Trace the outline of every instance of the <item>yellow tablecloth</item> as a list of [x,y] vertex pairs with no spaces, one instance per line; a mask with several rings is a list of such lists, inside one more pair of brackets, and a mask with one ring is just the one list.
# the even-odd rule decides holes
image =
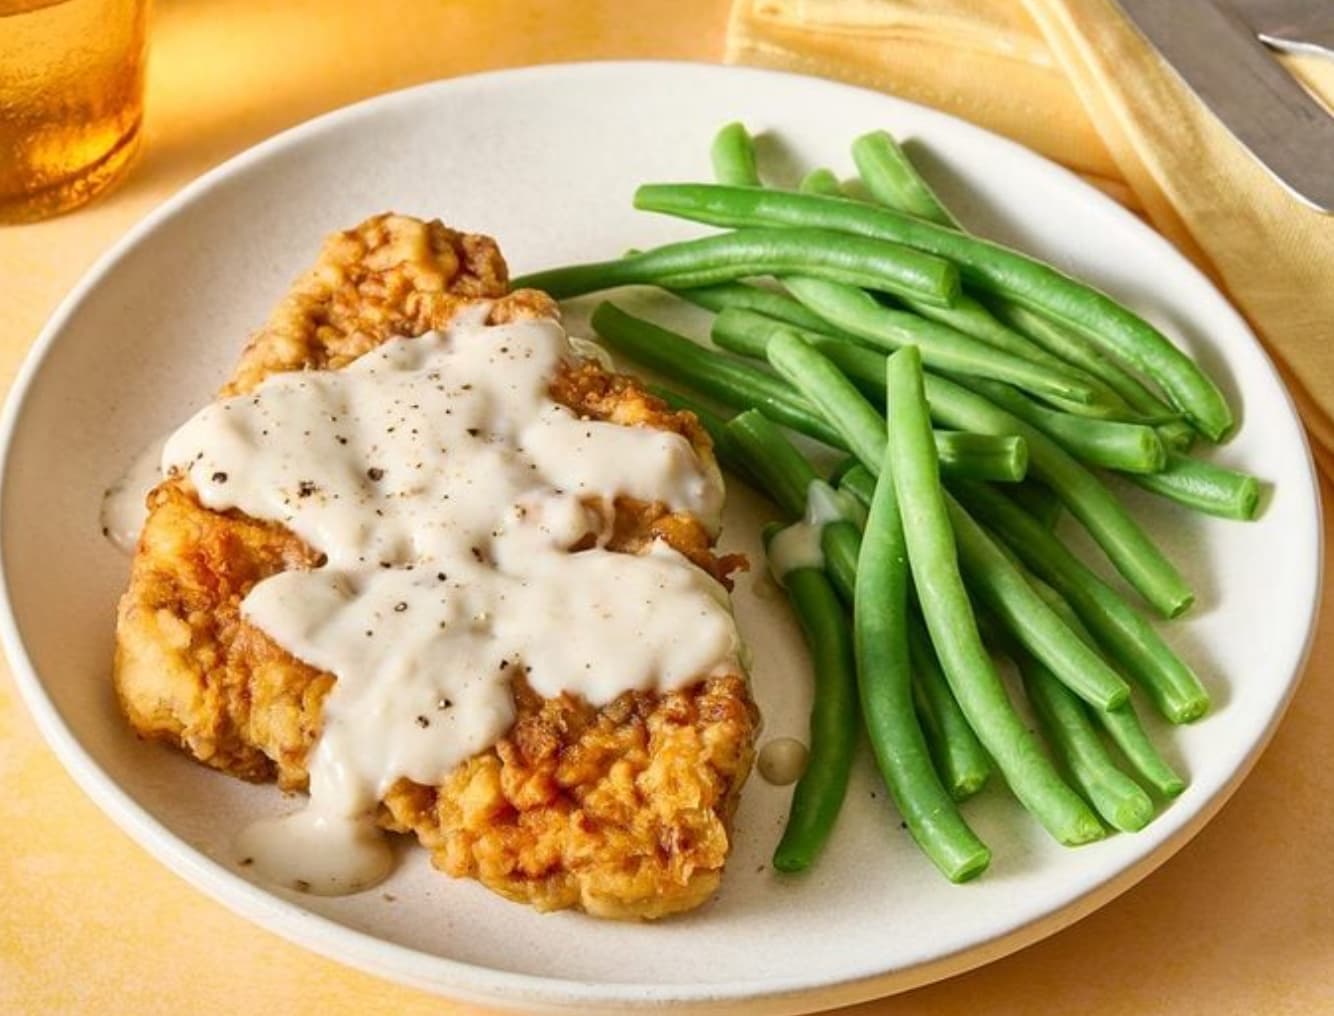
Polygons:
[[[91,207],[48,223],[0,230],[0,374],[6,387],[47,313],[97,255],[154,205],[222,158],[288,125],[361,97],[420,81],[509,65],[615,57],[719,59],[727,0],[585,0],[569,4],[531,0],[404,0],[367,6],[302,0],[160,0],[154,33],[145,155],[122,188]],[[1334,1013],[1334,873],[1326,855],[1334,835],[1334,611],[1333,602],[1325,608],[1311,667],[1283,728],[1247,783],[1213,823],[1184,851],[1135,889],[1065,933],[973,973],[850,1013],[1127,1013]],[[74,785],[40,740],[5,671],[0,683],[0,1012],[267,1013],[478,1013],[340,967],[255,928],[176,879],[118,831]]]

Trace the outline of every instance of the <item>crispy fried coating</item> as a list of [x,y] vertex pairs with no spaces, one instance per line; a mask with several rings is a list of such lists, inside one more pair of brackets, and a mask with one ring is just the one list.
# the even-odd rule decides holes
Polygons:
[[[400,780],[381,803],[379,821],[388,829],[416,834],[445,873],[475,878],[504,896],[545,910],[572,907],[614,918],[654,918],[696,907],[715,891],[730,847],[730,819],[751,764],[758,718],[742,673],[715,675],[667,696],[630,692],[600,710],[570,696],[547,700],[516,681],[517,723],[495,747],[463,763],[437,788]],[[320,555],[279,525],[202,507],[186,480],[170,478],[152,492],[127,591],[119,604],[114,676],[118,696],[131,725],[142,737],[174,743],[201,762],[253,782],[275,779],[286,789],[305,788],[307,757],[320,732],[322,703],[336,679],[299,661],[242,618],[240,604],[256,582],[286,569],[316,567]],[[274,372],[340,368],[394,335],[414,336],[445,325],[464,305],[490,300],[490,323],[557,315],[551,298],[534,290],[508,292],[506,263],[492,239],[401,216],[380,215],[327,240],[315,266],[301,277],[248,345],[222,396],[246,393]],[[584,361],[564,368],[552,382],[552,397],[588,418],[676,431],[711,461],[710,440],[691,413],[676,413],[629,379]],[[711,534],[697,518],[625,497],[614,503],[610,547],[633,553],[660,537],[724,583],[741,560],[713,554]]]

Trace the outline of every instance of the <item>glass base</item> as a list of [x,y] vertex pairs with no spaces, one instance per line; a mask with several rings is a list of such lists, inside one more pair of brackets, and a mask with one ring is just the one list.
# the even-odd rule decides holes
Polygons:
[[138,152],[140,146],[141,124],[137,121],[132,129],[109,151],[100,159],[77,173],[65,178],[58,183],[26,194],[0,201],[0,224],[16,224],[41,220],[81,207],[120,180]]

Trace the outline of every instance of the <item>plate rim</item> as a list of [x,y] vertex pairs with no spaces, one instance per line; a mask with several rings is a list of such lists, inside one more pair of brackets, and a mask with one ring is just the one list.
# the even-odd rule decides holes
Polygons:
[[81,744],[48,694],[23,643],[13,606],[6,558],[0,545],[0,637],[21,697],[44,739],[68,773],[97,806],[154,859],[231,911],[304,948],[369,973],[463,1001],[561,1012],[575,1006],[700,1009],[726,1004],[735,1012],[755,1010],[797,1012],[853,1003],[921,986],[989,963],[1070,926],[1137,884],[1188,844],[1234,794],[1272,740],[1302,680],[1311,655],[1324,588],[1324,531],[1320,479],[1296,404],[1266,348],[1219,287],[1159,233],[1070,170],[1015,141],[950,114],[873,89],[793,72],[698,61],[664,60],[595,60],[529,65],[439,79],[372,96],[323,113],[285,129],[233,155],[201,174],[147,213],[93,262],[53,311],[24,356],[0,415],[0,506],[4,501],[13,442],[31,387],[72,315],[114,268],[160,226],[189,207],[198,197],[251,165],[322,131],[420,99],[424,94],[500,80],[655,70],[794,80],[867,95],[1019,153],[1045,172],[1063,176],[1104,213],[1116,214],[1208,287],[1256,347],[1298,425],[1311,501],[1315,539],[1314,591],[1307,611],[1303,644],[1283,696],[1261,735],[1225,783],[1156,849],[1078,896],[1001,935],[907,967],[831,982],[776,985],[772,979],[732,980],[699,985],[653,982],[601,982],[519,973],[453,959],[389,941],[307,910],[244,880],[186,843],[134,800]]

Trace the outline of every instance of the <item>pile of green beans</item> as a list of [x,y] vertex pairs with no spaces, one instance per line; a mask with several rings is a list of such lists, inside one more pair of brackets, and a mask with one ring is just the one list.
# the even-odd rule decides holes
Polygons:
[[[1186,454],[1197,437],[1217,443],[1233,430],[1233,412],[1210,377],[1158,330],[1108,296],[1032,258],[967,233],[890,135],[876,131],[854,141],[852,155],[869,200],[853,198],[829,169],[812,169],[794,191],[765,187],[747,129],[735,122],[717,132],[710,154],[717,183],[644,185],[635,206],[730,230],[602,262],[554,269],[514,280],[564,298],[627,285],[652,286],[712,313],[712,348],[603,302],[592,312],[591,326],[606,345],[672,385],[649,387],[673,409],[696,415],[724,468],[769,495],[783,521],[765,529],[770,567],[787,592],[810,649],[815,686],[807,768],[797,784],[773,866],[784,873],[808,869],[833,834],[861,730],[912,839],[947,879],[965,882],[986,870],[992,854],[969,825],[962,808],[997,769],[1014,796],[1056,840],[1071,846],[1142,829],[1187,782],[1158,752],[1132,701],[1141,695],[1169,723],[1194,722],[1210,709],[1207,687],[1128,597],[1070,550],[1060,533],[1078,523],[1140,598],[1165,619],[1180,616],[1195,599],[1191,587],[1101,476],[1109,472],[1188,509],[1225,519],[1253,520],[1266,499],[1257,479]],[[817,526],[818,560],[804,530],[799,554],[786,561],[773,538],[784,526]],[[846,454],[828,477],[788,432]],[[1018,683],[1001,680],[1001,658],[1012,662]]]

